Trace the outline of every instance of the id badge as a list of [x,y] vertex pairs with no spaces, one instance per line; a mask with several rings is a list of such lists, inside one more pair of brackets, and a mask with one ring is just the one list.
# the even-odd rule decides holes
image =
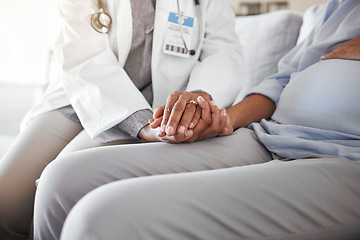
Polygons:
[[184,41],[183,41],[180,28],[178,14],[173,12],[170,12],[168,20],[164,47],[163,52],[167,54],[175,56],[188,58],[191,54],[185,49],[184,40],[186,43],[189,49],[190,45],[193,33],[194,18],[185,16],[183,16],[183,21],[182,26]]

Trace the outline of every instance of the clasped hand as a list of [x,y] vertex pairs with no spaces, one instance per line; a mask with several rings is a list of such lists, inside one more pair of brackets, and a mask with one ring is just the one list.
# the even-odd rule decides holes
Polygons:
[[220,135],[225,135],[233,133],[229,118],[224,108],[220,110],[214,102],[210,100],[209,96],[203,93],[193,92],[182,92],[176,91],[168,97],[166,105],[155,109],[153,117],[149,122],[150,124],[141,131],[140,137],[150,141],[161,141],[170,143],[191,142],[198,141]]

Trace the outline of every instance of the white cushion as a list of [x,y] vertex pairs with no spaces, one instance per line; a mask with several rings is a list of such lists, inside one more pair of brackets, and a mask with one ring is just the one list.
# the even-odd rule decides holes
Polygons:
[[4,135],[0,135],[0,162],[2,158],[5,153],[14,141],[16,137],[17,136]]
[[236,103],[242,100],[251,88],[257,85],[266,77],[276,72],[277,72],[277,64],[281,57],[285,55],[288,51],[294,47],[296,43],[302,22],[302,15],[296,12],[288,10],[280,10],[269,13],[258,15],[237,17],[236,22],[236,31],[239,37],[239,41],[243,45],[245,61],[245,86],[240,92],[235,102]]

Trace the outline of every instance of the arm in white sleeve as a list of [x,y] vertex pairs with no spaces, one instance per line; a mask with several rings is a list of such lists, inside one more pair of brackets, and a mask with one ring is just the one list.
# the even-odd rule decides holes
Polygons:
[[[60,5],[60,13],[64,23],[63,28],[63,43],[59,45],[55,48],[55,55],[57,60],[61,66],[62,72],[63,87],[70,102],[77,114],[82,124],[91,137],[95,137],[114,126],[128,117],[135,112],[141,109],[152,109],[141,93],[136,87],[123,69],[123,58],[119,59],[116,48],[121,47],[125,52],[130,50],[131,42],[131,27],[130,31],[125,31],[121,33],[124,39],[128,39],[123,46],[117,46],[119,34],[114,27],[111,34],[101,34],[97,32],[91,27],[90,20],[91,16],[97,9],[97,0],[81,0],[77,1],[67,0],[61,0]],[[115,21],[116,10],[112,9],[111,15]],[[129,19],[124,15],[124,21],[130,21],[131,26],[131,15],[129,12]],[[131,12],[131,5],[122,8]]]
[[201,50],[199,61],[195,66],[191,74],[189,82],[186,91],[192,91],[201,90],[210,94],[216,103],[221,107],[230,106],[241,87],[241,76],[243,72],[244,63],[242,53],[242,47],[235,32],[235,19],[234,14],[225,1],[216,1],[208,1],[208,5],[205,10],[203,8],[204,15],[203,20],[205,35]]

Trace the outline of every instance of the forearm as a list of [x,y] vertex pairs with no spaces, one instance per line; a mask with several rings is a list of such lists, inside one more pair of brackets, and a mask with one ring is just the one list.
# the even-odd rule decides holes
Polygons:
[[268,98],[262,95],[258,94],[254,94],[249,96],[239,103],[232,107],[227,110],[227,113],[229,116],[234,130],[241,127],[245,127],[254,122],[258,122],[262,119],[266,119],[271,117],[275,110],[276,106],[274,102]]

